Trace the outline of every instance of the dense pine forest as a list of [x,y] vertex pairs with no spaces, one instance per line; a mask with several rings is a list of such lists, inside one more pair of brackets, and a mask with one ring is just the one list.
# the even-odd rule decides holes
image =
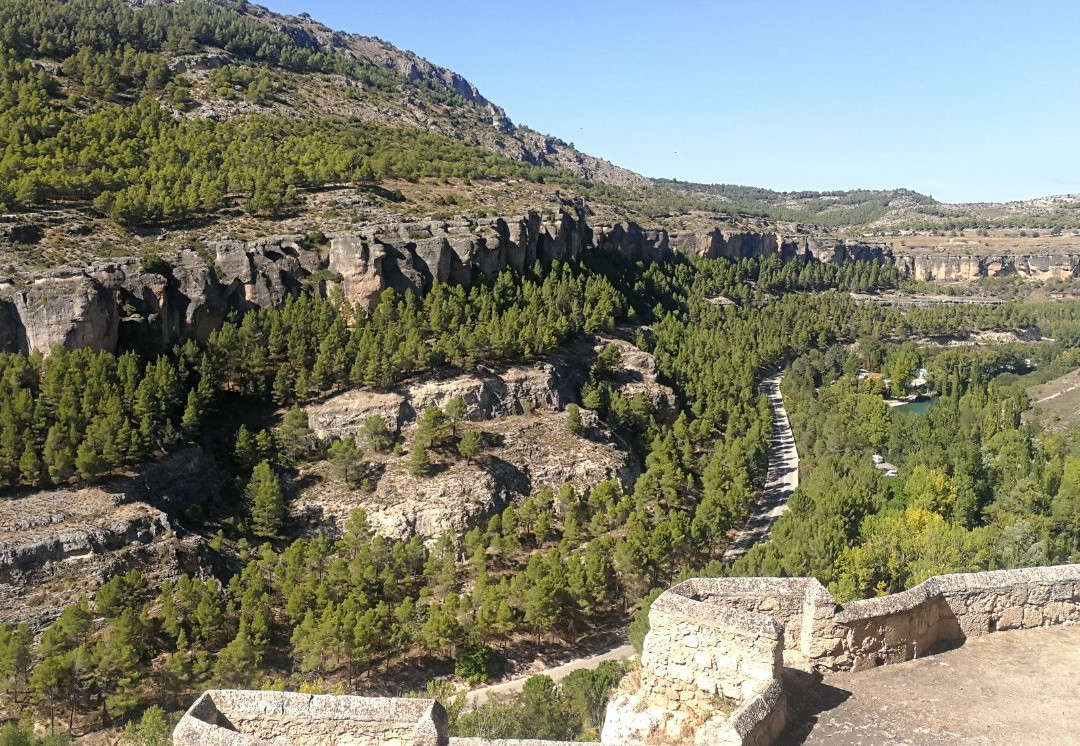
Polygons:
[[[211,536],[210,548],[242,563],[230,578],[187,579],[150,589],[137,571],[121,575],[64,613],[35,645],[28,627],[0,627],[0,678],[10,701],[59,727],[117,724],[155,704],[173,712],[204,687],[300,686],[350,692],[373,674],[421,660],[454,660],[458,677],[482,682],[496,669],[501,647],[521,637],[571,639],[620,622],[651,592],[687,574],[725,572],[715,561],[729,531],[745,519],[764,474],[772,413],[754,384],[763,368],[791,362],[784,386],[806,463],[804,483],[771,540],[735,565],[740,574],[815,574],[843,599],[894,591],[940,572],[1065,561],[1077,551],[1074,440],[1044,436],[1019,423],[1024,401],[1017,388],[994,383],[1004,371],[1064,363],[1080,333],[1080,304],[935,307],[903,311],[856,303],[845,293],[800,291],[800,283],[864,283],[869,267],[800,272],[774,261],[680,260],[641,266],[617,256],[593,255],[581,263],[538,265],[526,277],[508,273],[472,289],[437,285],[423,299],[388,292],[370,314],[332,298],[298,297],[279,310],[256,310],[226,324],[203,345],[192,340],[158,356],[58,351],[48,356],[0,355],[0,467],[11,488],[99,480],[186,441],[200,443],[217,411],[242,399],[286,413],[276,429],[236,432],[231,457],[241,518],[214,496],[188,528]],[[576,335],[611,331],[618,325],[633,327],[685,404],[672,426],[660,426],[645,400],[628,400],[605,382],[611,355],[600,356],[580,400],[634,443],[644,457],[645,471],[627,493],[612,481],[579,495],[571,489],[534,494],[459,537],[446,535],[432,547],[375,536],[361,511],[354,514],[342,539],[289,539],[282,534],[290,474],[302,463],[328,459],[347,474],[363,474],[365,454],[394,451],[421,475],[429,459],[476,458],[484,446],[456,433],[454,405],[425,411],[414,434],[399,442],[375,423],[355,438],[325,444],[312,437],[303,405],[324,392],[354,386],[380,387],[439,368],[540,357]],[[551,737],[595,734],[598,723],[555,688],[531,703],[548,715],[511,716],[493,704],[487,718],[461,713],[457,731],[514,734],[523,720],[563,723]],[[912,335],[1035,324],[1058,341],[1019,350],[924,351],[896,342]],[[888,415],[880,390],[854,376],[863,365],[899,377],[929,367],[941,394],[926,415]],[[903,468],[903,479],[885,479],[868,458],[881,451]],[[734,307],[709,302],[720,295],[741,299]],[[895,279],[876,269],[878,283]]]

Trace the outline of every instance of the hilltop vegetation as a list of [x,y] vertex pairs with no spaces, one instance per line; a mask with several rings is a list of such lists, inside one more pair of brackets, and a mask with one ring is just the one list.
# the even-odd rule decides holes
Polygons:
[[[175,532],[197,538],[210,571],[154,586],[138,569],[117,574],[64,611],[38,638],[28,625],[0,625],[0,741],[28,742],[34,717],[55,732],[119,726],[167,731],[167,717],[205,687],[278,687],[353,692],[436,672],[475,684],[493,676],[511,650],[564,647],[626,628],[636,610],[678,578],[704,573],[815,575],[846,599],[899,590],[940,572],[1066,561],[1080,552],[1080,439],[1071,431],[1054,437],[1021,422],[1023,377],[1031,365],[1064,372],[1080,344],[1080,303],[892,308],[857,302],[849,293],[896,289],[903,281],[896,266],[668,257],[650,264],[591,250],[575,261],[544,263],[478,280],[470,289],[434,281],[424,297],[386,290],[372,309],[314,293],[315,281],[277,306],[233,314],[209,336],[152,352],[57,350],[47,356],[0,353],[0,498],[106,482],[182,446],[220,455],[229,485],[168,516]],[[455,211],[496,215],[510,200],[546,214],[582,195],[608,218],[664,220],[680,229],[737,214],[732,226],[795,222],[853,231],[924,216],[980,220],[910,190],[784,193],[725,185],[643,183],[509,121],[461,78],[375,40],[337,34],[304,18],[286,19],[244,2],[186,0],[134,8],[119,0],[0,0],[0,206],[33,215],[56,209],[102,215],[124,247],[168,224],[196,251],[204,237],[281,227],[282,219],[302,213],[321,248],[326,237],[314,219],[332,211],[351,227],[378,215],[451,220]],[[598,334],[618,334],[654,357],[658,378],[678,395],[678,412],[661,418],[645,394],[624,394],[615,384],[621,354],[611,345],[579,369],[584,383],[563,416],[568,443],[588,438],[597,420],[642,467],[636,480],[539,489],[425,545],[419,536],[391,539],[377,535],[362,509],[352,513],[339,539],[297,533],[288,512],[304,481],[333,480],[344,490],[370,490],[370,473],[392,461],[418,481],[463,462],[489,467],[499,462],[499,434],[467,420],[463,396],[417,411],[416,427],[399,432],[375,415],[346,438],[317,438],[305,408],[343,390],[366,388],[381,395],[408,379],[446,378],[487,365],[529,362]],[[624,670],[615,664],[561,685],[534,679],[519,702],[452,714],[457,734],[594,738],[607,689]],[[765,478],[773,412],[755,386],[762,370],[790,364],[785,386],[807,476],[770,540],[729,570],[718,563],[731,531],[743,523]],[[1020,348],[931,353],[899,342],[912,336],[1031,326],[1056,340]],[[942,396],[923,417],[889,414],[879,384],[858,379],[859,367],[882,370],[900,385],[925,365]],[[902,476],[889,480],[868,459],[879,451],[897,463]],[[140,267],[169,283],[170,264],[155,252]],[[330,190],[350,196],[317,215],[305,212]]]
[[384,183],[391,179],[437,182],[456,181],[460,204],[468,201],[471,181],[549,183],[586,197],[612,215],[651,221],[714,222],[719,216],[810,224],[838,231],[1027,227],[1066,230],[1080,226],[1075,205],[1065,202],[1036,210],[944,205],[910,190],[782,193],[757,188],[646,180],[574,151],[570,145],[513,124],[462,78],[376,40],[337,33],[304,18],[285,18],[248,3],[190,0],[133,7],[119,0],[2,0],[0,14],[0,208],[30,210],[57,204],[94,209],[127,226],[173,223],[240,204],[249,214],[272,218],[309,207],[301,192],[328,185]]
[[779,192],[763,188],[723,184],[703,184],[657,179],[654,184],[712,203],[714,209],[781,222],[793,222],[842,231],[888,235],[904,232],[925,232],[975,230],[984,235],[991,230],[1043,229],[1055,233],[1080,229],[1080,199],[1067,196],[1004,204],[948,204],[909,189],[875,190],[858,189],[852,190]]

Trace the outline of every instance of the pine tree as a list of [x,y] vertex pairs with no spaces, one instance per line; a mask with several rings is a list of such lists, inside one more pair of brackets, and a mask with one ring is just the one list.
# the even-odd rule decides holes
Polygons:
[[582,429],[582,420],[580,410],[577,404],[570,404],[567,410],[567,427],[570,433],[576,435],[580,433]]
[[239,465],[245,469],[252,469],[257,460],[258,454],[255,439],[245,425],[241,425],[237,432],[236,440],[234,448],[234,457]]
[[203,404],[199,396],[197,389],[192,388],[188,393],[185,407],[181,421],[181,431],[189,438],[195,434],[201,425],[203,414]]
[[279,533],[285,518],[286,513],[283,492],[278,478],[269,463],[264,460],[255,466],[245,491],[245,495],[249,508],[252,533],[261,538],[268,539],[276,537]]
[[465,417],[467,413],[467,407],[463,397],[460,395],[454,395],[447,403],[445,409],[445,415],[449,420],[451,427],[451,436],[457,438],[457,426]]
[[329,449],[329,458],[336,468],[341,474],[344,481],[348,484],[358,475],[362,467],[362,453],[357,446],[354,436],[349,436],[333,442]]
[[292,459],[297,460],[306,458],[312,453],[314,442],[314,435],[309,426],[309,421],[307,412],[299,406],[294,406],[287,412],[279,432],[279,442],[288,456]]
[[416,439],[410,454],[409,463],[409,470],[413,475],[420,476],[426,476],[430,474],[432,466],[429,458],[428,448],[423,441]]
[[458,445],[458,450],[461,456],[471,463],[474,458],[483,450],[483,436],[481,432],[476,430],[471,430],[463,435]]
[[362,439],[366,440],[372,449],[378,452],[384,452],[389,450],[393,442],[392,435],[383,418],[377,415],[374,415],[365,420],[360,430],[359,434]]

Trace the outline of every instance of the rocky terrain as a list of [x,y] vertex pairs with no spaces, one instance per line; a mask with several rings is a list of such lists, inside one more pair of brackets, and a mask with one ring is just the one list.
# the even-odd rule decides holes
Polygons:
[[631,486],[641,467],[631,449],[591,412],[583,411],[584,429],[579,437],[568,433],[564,408],[576,400],[592,363],[600,351],[611,344],[620,350],[620,364],[611,382],[625,397],[641,394],[652,403],[660,419],[671,423],[679,411],[675,392],[659,381],[654,357],[620,339],[598,338],[580,341],[537,363],[490,369],[405,384],[386,392],[358,389],[338,394],[307,409],[315,435],[326,440],[356,434],[368,417],[380,416],[393,434],[408,434],[420,413],[429,405],[444,406],[453,397],[462,396],[470,426],[484,431],[498,444],[473,462],[455,459],[430,477],[418,478],[409,473],[406,458],[395,456],[376,457],[371,471],[377,475],[369,492],[352,488],[330,474],[324,463],[311,471],[315,483],[299,492],[291,511],[303,525],[322,531],[338,532],[354,508],[364,507],[376,531],[392,538],[406,538],[417,533],[430,542],[448,531],[458,534],[514,500],[547,488],[556,492],[568,483],[580,494],[602,481],[616,478],[625,489]]
[[917,280],[952,283],[969,283],[985,277],[1016,276],[1031,280],[1061,279],[1080,275],[1080,253],[998,254],[994,255],[921,253],[895,256],[897,264],[905,274]]
[[325,293],[338,286],[348,301],[370,309],[386,288],[423,294],[436,281],[466,286],[507,269],[523,270],[540,261],[573,259],[592,251],[613,251],[639,261],[656,261],[675,250],[710,258],[739,258],[777,255],[792,260],[838,262],[854,259],[885,262],[891,259],[886,245],[717,226],[703,233],[686,232],[670,235],[663,229],[645,229],[635,223],[592,224],[582,203],[568,202],[549,218],[533,210],[514,218],[367,225],[355,233],[333,236],[327,245],[316,244],[304,234],[269,236],[249,241],[221,240],[208,242],[201,250],[189,249],[161,254],[159,264],[135,257],[100,260],[85,266],[69,265],[32,273],[16,267],[0,280],[0,350],[46,352],[57,346],[115,350],[117,345],[162,348],[189,335],[205,339],[222,321],[228,312],[281,305],[287,297],[304,292]]
[[227,479],[222,468],[198,448],[190,447],[171,454],[148,466],[135,476],[117,478],[97,486],[32,492],[0,500],[0,622],[29,622],[39,630],[67,607],[114,575],[138,567],[151,584],[188,572],[196,575],[205,569],[205,548],[200,537],[176,534],[174,518],[184,509],[218,493]]
[[378,478],[371,492],[352,488],[317,466],[312,473],[319,481],[301,491],[290,507],[299,522],[320,533],[339,535],[350,513],[359,506],[365,509],[374,531],[390,538],[405,539],[417,534],[430,544],[447,532],[458,536],[515,500],[547,488],[555,492],[568,483],[580,494],[601,482],[614,479],[628,489],[641,469],[630,448],[591,412],[582,411],[584,428],[580,437],[568,433],[565,412],[537,411],[530,414],[507,416],[473,425],[492,436],[498,444],[471,461],[455,460],[437,467],[432,475],[418,478],[409,472],[407,457],[384,456],[373,460]]

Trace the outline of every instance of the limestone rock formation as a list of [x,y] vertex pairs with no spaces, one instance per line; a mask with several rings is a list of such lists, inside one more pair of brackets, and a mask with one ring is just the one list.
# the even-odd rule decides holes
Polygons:
[[303,279],[323,266],[322,258],[308,248],[307,241],[303,236],[276,236],[263,238],[250,242],[225,241],[213,242],[210,247],[216,254],[215,265],[229,284],[230,305],[241,310],[264,307],[280,307],[289,296],[298,295],[303,289]]
[[614,346],[619,350],[620,356],[619,366],[610,382],[625,398],[631,399],[640,394],[651,404],[659,421],[666,424],[672,424],[678,416],[679,410],[678,398],[672,389],[659,381],[659,371],[655,358],[651,354],[620,338],[599,337],[591,344],[588,350],[582,351],[583,358],[591,363],[606,346]]
[[[383,289],[392,288],[400,292],[411,291],[419,295],[427,291],[435,281],[468,286],[483,277],[492,277],[508,268],[520,271],[529,267],[537,260],[577,258],[592,245],[592,229],[588,226],[582,206],[578,205],[560,211],[554,220],[544,221],[539,213],[531,212],[517,219],[497,218],[479,222],[460,222],[373,225],[356,235],[335,237],[330,243],[329,270],[338,276],[345,299],[368,308],[375,306]],[[624,233],[636,246],[645,240],[639,229],[635,234]],[[616,249],[617,242],[610,240],[606,243]]]
[[580,359],[572,361],[572,355],[568,352],[554,355],[547,361],[493,369],[480,366],[475,372],[405,383],[388,392],[356,389],[341,393],[308,408],[310,424],[320,438],[341,437],[356,433],[370,416],[381,416],[395,435],[412,422],[430,405],[445,406],[452,397],[461,396],[466,404],[466,418],[475,421],[487,420],[500,416],[518,414],[533,408],[560,409],[575,401],[587,375]]
[[630,450],[591,412],[583,411],[586,437],[573,436],[568,432],[565,412],[539,411],[533,414],[502,417],[485,423],[479,428],[494,435],[499,444],[470,463],[460,459],[438,468],[432,476],[418,477],[409,473],[406,457],[387,456],[379,459],[375,469],[378,478],[371,492],[351,488],[322,472],[323,479],[304,489],[291,506],[292,513],[304,524],[320,532],[340,533],[352,510],[363,506],[375,531],[387,537],[404,539],[416,534],[431,542],[448,531],[458,535],[519,497],[529,496],[546,487],[555,491],[570,483],[580,494],[604,480],[616,479],[627,488],[639,472],[639,465]]
[[141,569],[151,583],[201,569],[197,537],[180,539],[174,534],[172,517],[188,505],[204,499],[224,484],[227,478],[223,469],[198,448],[187,448],[147,466],[139,475],[114,479],[99,486],[31,492],[0,501],[0,622],[27,622],[40,629],[58,615],[63,608],[87,594],[114,575],[135,567]]
[[529,409],[560,410],[577,401],[593,361],[606,346],[613,345],[620,350],[620,364],[610,383],[629,399],[641,393],[653,406],[660,421],[673,422],[678,414],[678,400],[672,389],[659,381],[657,363],[652,355],[619,338],[591,337],[574,342],[539,362],[493,368],[480,366],[473,372],[404,383],[387,392],[358,388],[334,395],[308,408],[310,423],[319,438],[331,438],[356,434],[365,421],[372,416],[381,416],[396,435],[431,405],[443,407],[455,396],[461,396],[466,404],[466,418],[475,422],[521,413]]
[[114,290],[79,272],[56,272],[21,288],[12,289],[0,296],[0,305],[6,309],[0,312],[0,325],[6,320],[6,329],[0,329],[0,341],[8,351],[29,352],[35,350],[46,353],[57,347],[73,349],[86,347],[95,350],[111,350],[116,347],[119,327],[119,314]]
[[[892,262],[889,245],[813,236],[792,225],[752,230],[722,224],[709,231],[668,234],[664,229],[646,229],[632,222],[590,226],[585,205],[564,199],[556,213],[529,212],[519,216],[449,221],[371,224],[352,234],[334,236],[324,252],[300,235],[272,236],[246,242],[226,240],[211,242],[212,260],[190,249],[162,256],[169,271],[148,271],[137,258],[103,260],[86,267],[60,268],[30,282],[22,277],[0,279],[0,349],[48,351],[55,346],[116,349],[117,345],[162,349],[188,336],[207,337],[231,311],[280,306],[291,296],[306,293],[325,294],[331,285],[339,287],[346,301],[371,309],[386,289],[423,294],[436,282],[468,286],[506,270],[525,271],[538,261],[575,259],[590,251],[618,252],[636,261],[655,262],[676,251],[707,257],[747,258],[777,256],[785,260],[839,262],[854,260]],[[898,257],[900,269],[919,278],[958,280],[1014,272],[1037,278],[1080,273],[1080,255],[1053,257]]]
[[901,272],[918,280],[963,283],[973,282],[983,277],[1018,275],[1026,279],[1040,280],[1080,276],[1080,254],[978,255],[918,254],[906,254],[896,256],[896,263]]
[[847,261],[871,261],[888,264],[892,259],[891,247],[884,243],[869,243],[815,236],[803,233],[790,234],[775,230],[750,231],[722,225],[703,233],[697,232],[675,233],[670,236],[671,246],[682,252],[707,258],[767,258],[775,255],[785,261],[798,259],[804,261],[813,259],[826,263],[841,263]]

